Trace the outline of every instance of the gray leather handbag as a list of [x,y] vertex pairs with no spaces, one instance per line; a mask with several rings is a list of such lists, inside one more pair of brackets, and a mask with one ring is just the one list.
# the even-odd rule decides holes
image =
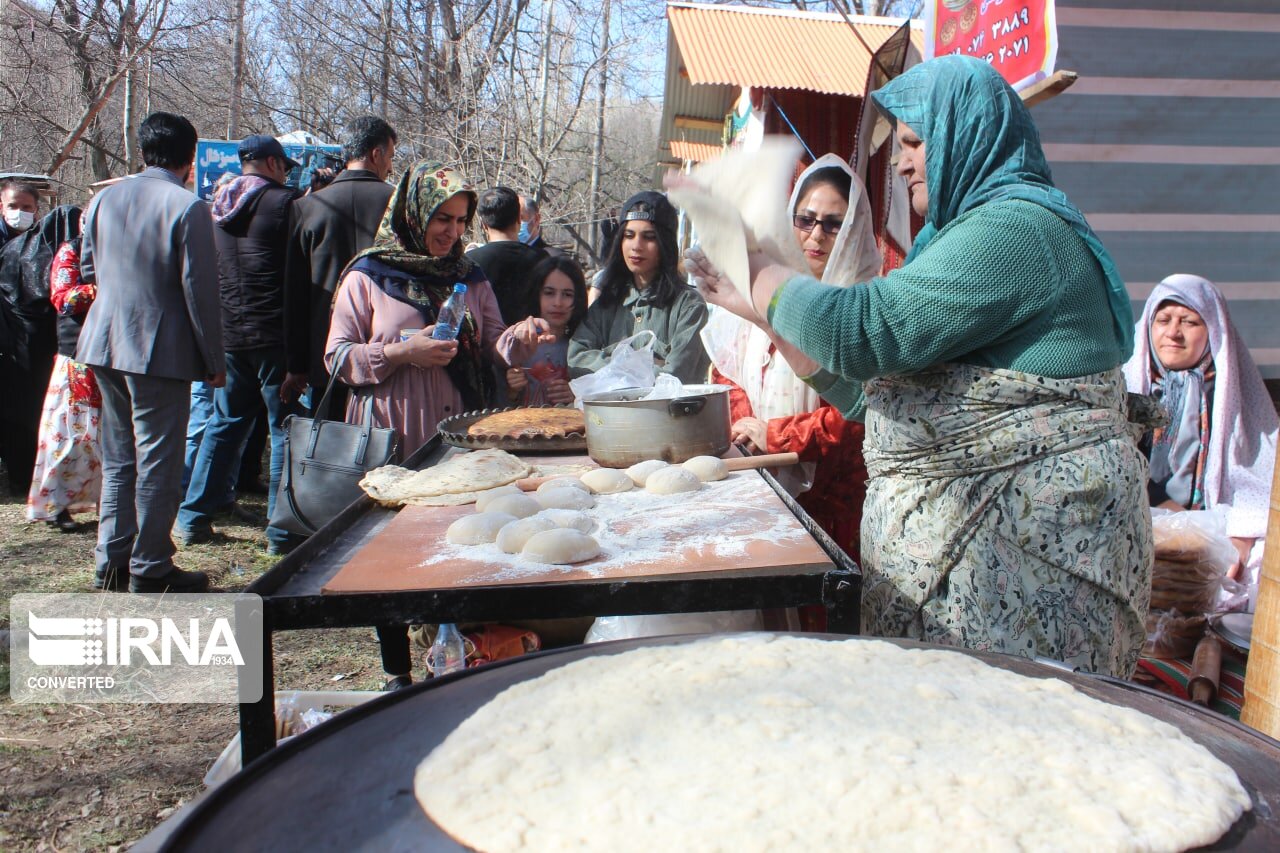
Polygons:
[[[292,416],[285,423],[283,470],[270,524],[293,533],[310,536],[363,493],[358,484],[368,470],[396,461],[400,438],[394,429],[372,426],[373,396],[366,395],[360,424]],[[339,353],[317,412],[325,412],[340,369],[354,345],[349,345]]]

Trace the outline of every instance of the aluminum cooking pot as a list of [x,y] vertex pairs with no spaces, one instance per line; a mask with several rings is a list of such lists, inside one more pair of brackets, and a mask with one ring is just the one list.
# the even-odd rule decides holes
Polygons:
[[677,464],[698,455],[720,456],[730,448],[730,418],[729,387],[724,385],[685,385],[681,396],[670,399],[644,400],[650,389],[625,389],[586,396],[583,400],[588,455],[602,467],[624,468],[641,461],[655,459]]

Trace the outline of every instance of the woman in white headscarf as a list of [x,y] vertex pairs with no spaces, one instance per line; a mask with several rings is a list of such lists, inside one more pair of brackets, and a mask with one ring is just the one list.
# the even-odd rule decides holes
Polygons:
[[1227,531],[1241,556],[1236,579],[1252,588],[1256,587],[1268,517],[1270,490],[1280,421],[1260,374],[1231,321],[1224,297],[1212,283],[1198,276],[1179,274],[1164,279],[1150,294],[1136,329],[1134,354],[1123,368],[1130,392],[1155,396],[1170,419],[1169,425],[1151,435],[1149,496],[1153,505],[1177,510],[1220,509],[1226,511]]
[[[730,312],[717,308],[703,332],[703,341],[714,362],[713,381],[730,384],[734,439],[762,453],[799,452],[803,464],[779,471],[779,480],[821,527],[849,554],[859,554],[859,528],[867,475],[862,457],[863,423],[846,419],[797,376],[787,358],[792,346]],[[789,203],[795,237],[814,276],[827,284],[846,286],[868,280],[881,272],[882,259],[873,235],[871,213],[863,185],[843,159],[828,153],[805,170],[797,181]]]

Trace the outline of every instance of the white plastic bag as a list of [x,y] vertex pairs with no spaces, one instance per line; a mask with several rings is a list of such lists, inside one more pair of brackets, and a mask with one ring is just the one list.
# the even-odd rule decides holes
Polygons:
[[1244,593],[1242,586],[1226,576],[1238,559],[1236,548],[1226,534],[1226,515],[1220,510],[1186,511],[1173,512],[1155,507],[1151,512],[1155,555],[1152,577],[1151,612],[1174,610],[1185,615],[1201,615],[1221,609]]
[[684,384],[674,375],[663,373],[656,377],[653,388],[643,399],[647,400],[664,399],[673,399],[684,396]]
[[[654,358],[655,333],[650,330],[642,331],[615,344],[608,363],[598,371],[572,380],[569,385],[575,396],[575,406],[581,410],[583,398],[590,395],[629,388],[648,389],[654,387],[656,372]],[[637,342],[646,335],[648,342],[637,347]]]
[[763,630],[763,616],[757,610],[623,616],[608,616],[596,618],[586,635],[584,643],[592,643],[635,638],[683,634],[705,634]]

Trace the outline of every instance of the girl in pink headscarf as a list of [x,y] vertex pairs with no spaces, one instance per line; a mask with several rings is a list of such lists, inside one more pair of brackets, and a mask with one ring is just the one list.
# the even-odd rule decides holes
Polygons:
[[1241,557],[1234,576],[1253,590],[1256,586],[1268,516],[1270,490],[1280,421],[1258,370],[1231,321],[1223,295],[1211,282],[1197,276],[1178,274],[1166,278],[1152,291],[1136,329],[1135,352],[1124,368],[1129,391],[1156,396],[1171,422],[1152,436],[1149,492],[1152,505],[1178,510],[1221,509],[1226,513],[1228,531]]

